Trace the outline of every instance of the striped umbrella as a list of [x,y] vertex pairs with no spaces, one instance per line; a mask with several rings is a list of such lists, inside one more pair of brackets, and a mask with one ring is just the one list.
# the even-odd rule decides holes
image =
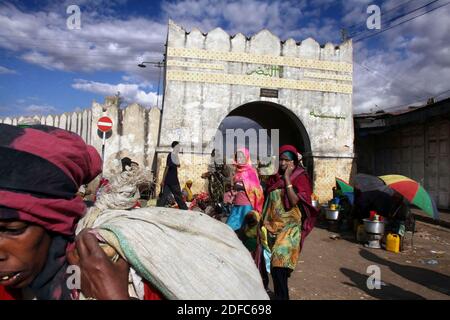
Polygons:
[[437,210],[436,204],[424,188],[417,182],[407,177],[399,175],[386,175],[378,177],[383,180],[387,186],[396,191],[406,198],[410,203],[415,205],[421,209],[430,216],[437,220],[439,214]]

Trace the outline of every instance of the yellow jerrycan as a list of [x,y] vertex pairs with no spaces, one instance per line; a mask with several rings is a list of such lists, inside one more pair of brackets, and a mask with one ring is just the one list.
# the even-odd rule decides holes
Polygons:
[[396,253],[399,253],[400,249],[400,236],[397,234],[388,233],[386,240],[386,250],[389,251]]

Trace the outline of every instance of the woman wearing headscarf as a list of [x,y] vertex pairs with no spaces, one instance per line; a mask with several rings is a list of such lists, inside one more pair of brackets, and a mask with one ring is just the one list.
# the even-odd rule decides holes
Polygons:
[[305,170],[298,164],[298,150],[292,145],[283,145],[279,150],[279,169],[278,173],[270,177],[267,183],[267,195],[263,213],[263,241],[266,253],[265,258],[270,258],[270,266],[274,287],[275,299],[289,300],[288,278],[296,266],[299,254],[305,239],[314,226],[318,212],[312,205],[311,197],[312,189],[310,180]]
[[227,220],[227,224],[235,231],[237,231],[241,228],[246,217],[251,211],[262,212],[264,201],[263,193],[257,173],[255,168],[253,168],[248,149],[242,148],[236,152],[234,165],[235,167],[235,173],[233,177],[233,187],[235,192],[231,214]]
[[[99,299],[129,299],[128,288],[128,263],[120,257],[115,263],[111,261],[99,245],[95,235],[89,230],[84,230],[75,238],[75,229],[80,218],[85,214],[87,209],[81,198],[76,195],[80,186],[93,180],[101,171],[101,158],[96,150],[87,144],[76,134],[56,128],[38,125],[17,127],[0,123],[0,299],[55,299],[62,300],[79,298],[80,289],[84,296]],[[81,288],[71,288],[67,285],[68,275],[68,267],[73,264],[78,265],[81,271]],[[148,298],[159,298],[159,294],[147,285],[145,289]]]
[[185,201],[190,202],[194,199],[194,196],[191,189],[193,182],[192,180],[187,180],[182,190],[182,193],[185,199]]

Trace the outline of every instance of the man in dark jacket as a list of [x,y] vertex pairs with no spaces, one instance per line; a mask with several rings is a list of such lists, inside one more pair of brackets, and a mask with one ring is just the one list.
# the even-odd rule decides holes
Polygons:
[[179,149],[179,141],[174,141],[171,146],[173,150],[167,157],[166,166],[161,184],[162,188],[162,193],[158,200],[157,206],[163,207],[166,203],[171,193],[172,193],[177,203],[179,208],[186,210],[188,209],[186,204],[183,200],[181,189],[178,177],[178,168],[180,167],[180,163],[178,155]]

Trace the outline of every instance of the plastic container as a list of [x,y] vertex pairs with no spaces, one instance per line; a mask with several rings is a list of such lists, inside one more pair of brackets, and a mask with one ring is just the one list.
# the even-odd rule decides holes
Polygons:
[[386,238],[386,250],[391,252],[398,253],[400,252],[400,236],[397,234],[395,234],[389,233]]

